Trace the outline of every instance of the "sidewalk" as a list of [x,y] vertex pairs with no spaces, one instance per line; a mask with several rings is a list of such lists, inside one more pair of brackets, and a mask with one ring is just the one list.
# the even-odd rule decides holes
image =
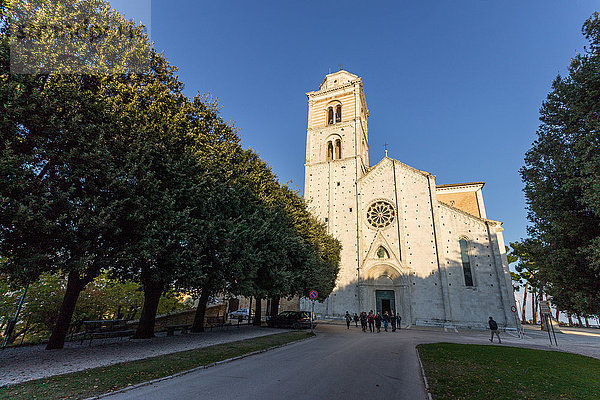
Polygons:
[[224,343],[281,333],[286,330],[247,326],[196,334],[192,333],[167,337],[164,333],[152,339],[138,340],[97,340],[90,347],[87,342],[67,342],[64,349],[48,351],[41,345],[0,350],[0,387],[21,382],[93,368],[183,351],[201,348]]

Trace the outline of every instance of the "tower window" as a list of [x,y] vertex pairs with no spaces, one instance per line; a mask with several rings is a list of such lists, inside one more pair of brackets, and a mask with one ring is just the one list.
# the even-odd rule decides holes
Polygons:
[[330,125],[334,123],[334,112],[333,107],[329,107],[327,110],[327,125]]
[[473,280],[471,266],[468,251],[468,243],[466,239],[462,238],[459,241],[461,253],[461,257],[465,282],[465,286],[473,286]]
[[327,161],[329,161],[333,160],[334,151],[333,147],[333,144],[330,140],[327,145]]
[[336,108],[336,114],[335,119],[336,123],[339,122],[341,122],[342,118],[342,107],[340,103]]
[[341,159],[341,141],[342,140],[338,139],[335,142],[335,158],[337,159]]

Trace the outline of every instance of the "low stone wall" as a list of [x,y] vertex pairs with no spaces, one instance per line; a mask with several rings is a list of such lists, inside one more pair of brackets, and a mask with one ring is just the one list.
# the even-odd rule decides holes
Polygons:
[[[167,326],[188,324],[190,325],[193,323],[196,309],[192,309],[190,310],[186,310],[173,313],[160,315],[156,317],[155,328],[155,332],[165,331]],[[226,304],[219,304],[217,305],[208,306],[206,312],[206,317],[220,317],[226,314]],[[131,329],[136,329],[138,322],[137,320],[130,322]]]

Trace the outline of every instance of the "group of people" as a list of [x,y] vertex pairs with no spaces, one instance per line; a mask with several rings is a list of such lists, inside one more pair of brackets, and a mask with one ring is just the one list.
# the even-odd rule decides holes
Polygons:
[[388,328],[391,324],[391,331],[394,332],[401,327],[401,317],[399,314],[395,315],[393,309],[389,313],[386,310],[381,316],[380,312],[374,313],[372,309],[368,314],[364,311],[360,313],[360,317],[356,312],[353,317],[348,311],[346,311],[345,318],[348,330],[353,320],[357,328],[360,320],[362,331],[367,333],[367,327],[372,334],[375,330],[378,334],[381,330],[382,324],[385,332],[388,332]]

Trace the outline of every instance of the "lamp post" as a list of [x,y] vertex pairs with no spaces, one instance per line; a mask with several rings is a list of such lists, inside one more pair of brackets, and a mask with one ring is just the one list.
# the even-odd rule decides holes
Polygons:
[[29,284],[30,283],[26,284],[26,285],[20,300],[17,310],[13,319],[9,321],[6,329],[4,342],[2,346],[2,348],[6,347],[13,333],[15,327],[18,320],[18,317],[22,307],[28,288]]

